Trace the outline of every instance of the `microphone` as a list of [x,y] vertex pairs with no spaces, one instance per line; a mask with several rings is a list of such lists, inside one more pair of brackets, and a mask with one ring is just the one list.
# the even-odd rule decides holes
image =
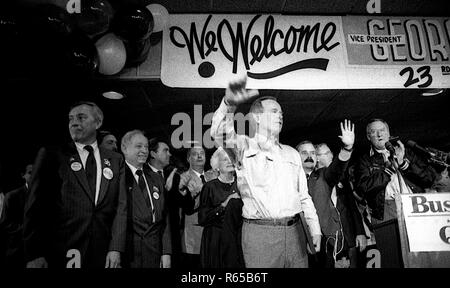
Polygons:
[[388,142],[385,143],[385,147],[390,153],[390,157],[394,157],[392,156],[395,155],[395,151],[394,147],[392,143],[388,141]]
[[415,142],[411,140],[408,140],[406,144],[406,145],[410,147],[418,150],[419,151],[420,151],[429,157],[435,157],[436,155],[436,154],[427,150],[427,149],[420,146]]
[[398,136],[391,136],[388,141],[393,145],[398,146],[398,143],[397,143],[400,139],[400,137]]

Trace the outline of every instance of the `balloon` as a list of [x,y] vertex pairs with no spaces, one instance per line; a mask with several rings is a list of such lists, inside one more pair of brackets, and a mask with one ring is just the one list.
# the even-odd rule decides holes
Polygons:
[[153,32],[158,32],[162,31],[167,27],[169,20],[169,14],[166,8],[163,6],[159,4],[150,4],[146,6],[146,7],[151,13],[154,19],[154,25]]
[[112,75],[117,73],[121,71],[125,65],[127,56],[124,44],[119,38],[112,33],[108,33],[99,39],[95,44],[97,49],[99,60],[99,73],[106,75]]
[[98,36],[105,33],[109,28],[113,18],[114,11],[110,3],[106,0],[82,0],[81,5],[81,13],[75,13],[71,15],[75,20],[76,25],[91,38]]
[[148,39],[132,42],[134,41],[124,41],[125,46],[127,55],[127,61],[126,66],[136,66],[140,64],[146,60],[151,47],[151,43],[150,36]]
[[27,67],[29,71],[37,77],[59,76],[64,68],[65,63],[63,54],[66,48],[65,43],[66,39],[73,33],[74,27],[69,14],[63,9],[57,6],[49,4],[40,4],[34,8],[23,11],[24,20],[21,24],[25,33],[27,51],[23,56],[28,63]]
[[64,58],[70,73],[81,76],[92,76],[96,71],[99,65],[98,53],[95,45],[93,41],[87,36],[80,32],[71,34],[66,42],[66,48],[64,52]]
[[34,26],[30,27],[35,31],[42,33],[49,37],[58,36],[66,36],[72,33],[74,26],[71,18],[67,11],[57,6],[49,4],[43,4],[37,6],[35,10],[33,10],[32,22],[30,24]]
[[128,7],[118,11],[115,17],[113,25],[113,32],[118,36],[124,40],[133,41],[139,41],[148,38],[153,30],[154,23],[152,14],[146,8],[142,8],[138,6]]

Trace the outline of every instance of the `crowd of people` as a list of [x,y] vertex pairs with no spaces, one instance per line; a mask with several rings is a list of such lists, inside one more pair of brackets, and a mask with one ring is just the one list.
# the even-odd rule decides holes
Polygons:
[[[93,102],[79,102],[70,108],[68,126],[72,141],[64,147],[44,147],[38,153],[34,162],[26,167],[23,174],[25,185],[13,191],[0,194],[1,266],[22,268],[68,267],[97,268],[303,268],[359,267],[357,254],[365,249],[369,238],[374,237],[381,254],[389,249],[391,239],[377,235],[383,223],[397,218],[395,198],[398,194],[448,191],[448,169],[438,170],[398,140],[392,146],[388,122],[375,118],[367,123],[366,133],[371,149],[355,160],[352,154],[355,142],[355,126],[349,119],[340,122],[340,149],[334,153],[326,143],[315,144],[305,139],[294,148],[279,142],[279,135],[283,126],[283,109],[274,97],[258,97],[258,91],[246,89],[246,78],[230,83],[212,121],[211,135],[219,146],[210,159],[211,170],[205,170],[206,150],[198,143],[187,150],[188,169],[172,167],[170,143],[139,130],[131,130],[122,137],[120,143],[112,133],[100,130],[104,117],[102,110]],[[238,106],[255,97],[249,111],[253,137],[237,134],[234,129],[233,114]]]

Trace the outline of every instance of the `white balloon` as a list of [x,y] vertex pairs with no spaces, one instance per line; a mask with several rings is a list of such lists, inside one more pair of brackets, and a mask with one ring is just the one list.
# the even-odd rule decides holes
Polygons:
[[167,27],[169,20],[169,14],[166,8],[163,6],[159,4],[153,3],[155,4],[150,4],[146,7],[152,14],[154,21],[154,25],[153,32],[158,32],[162,31]]
[[108,33],[102,37],[95,43],[97,50],[99,58],[99,73],[106,75],[113,75],[118,73],[124,68],[126,61],[126,50],[123,42],[116,36],[112,33]]

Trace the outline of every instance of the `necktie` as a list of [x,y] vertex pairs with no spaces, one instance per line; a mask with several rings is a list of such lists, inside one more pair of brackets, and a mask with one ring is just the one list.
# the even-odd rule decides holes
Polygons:
[[200,175],[200,179],[201,179],[203,184],[207,183],[206,182],[204,175],[202,175],[204,174]]
[[94,156],[93,147],[89,145],[87,145],[83,147],[83,148],[89,152],[88,158],[87,156],[85,171],[91,192],[95,200],[96,188],[97,168],[96,161]]
[[160,176],[164,179],[164,176],[162,171],[160,170],[157,171]]
[[310,177],[310,176],[311,175],[306,173],[306,177],[308,181]]
[[143,177],[143,171],[141,170],[137,170],[136,173],[137,176],[138,174],[138,185],[143,194],[145,200],[149,208],[150,206],[151,208],[151,204],[148,193],[147,186]]

